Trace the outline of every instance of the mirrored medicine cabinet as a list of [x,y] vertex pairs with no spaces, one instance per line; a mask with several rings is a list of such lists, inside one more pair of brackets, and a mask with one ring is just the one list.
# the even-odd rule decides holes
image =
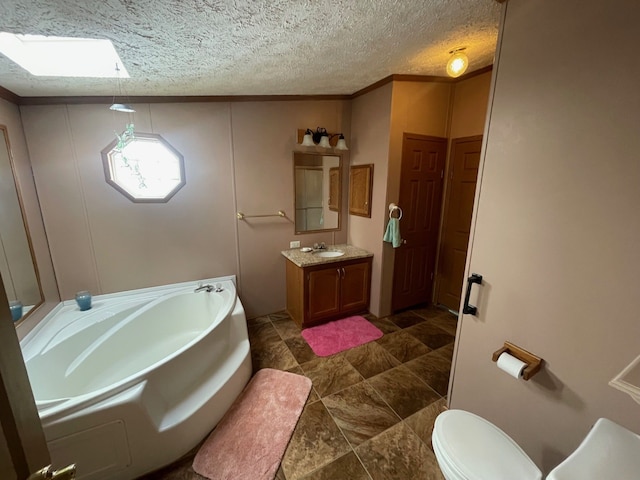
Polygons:
[[331,154],[294,152],[295,230],[296,234],[318,232],[335,231],[340,229],[341,221],[342,159],[341,155]]

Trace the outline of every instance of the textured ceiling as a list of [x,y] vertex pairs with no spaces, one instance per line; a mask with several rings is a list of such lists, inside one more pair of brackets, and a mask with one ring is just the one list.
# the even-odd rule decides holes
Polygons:
[[[15,33],[111,39],[131,77],[122,81],[126,95],[268,95],[351,94],[391,74],[446,76],[445,65],[451,49],[465,45],[470,61],[469,72],[492,64],[497,35],[500,5],[494,0],[115,0],[1,0],[0,5],[0,30]],[[22,96],[114,95],[116,87],[113,79],[35,77],[0,54],[0,86]]]

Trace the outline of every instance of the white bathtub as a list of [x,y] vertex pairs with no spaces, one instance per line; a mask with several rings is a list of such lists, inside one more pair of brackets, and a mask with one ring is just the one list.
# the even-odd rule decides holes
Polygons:
[[[176,460],[198,444],[217,423],[243,389],[251,375],[251,359],[244,311],[235,289],[235,277],[225,277],[94,297],[92,310],[80,312],[74,301],[63,302],[21,341],[21,347],[47,441],[55,468],[77,463],[79,479],[132,479]],[[199,283],[217,285],[223,289],[218,292],[193,292]]]

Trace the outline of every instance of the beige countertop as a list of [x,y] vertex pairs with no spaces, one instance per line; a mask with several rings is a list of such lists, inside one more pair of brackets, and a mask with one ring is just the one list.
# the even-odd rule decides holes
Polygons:
[[[340,244],[338,245],[328,245],[325,250],[318,250],[311,252],[302,252],[300,248],[296,248],[282,251],[282,255],[299,267],[306,267],[315,265],[326,264],[361,258],[372,257],[373,254],[361,248],[346,244]],[[326,258],[317,256],[316,253],[323,251],[341,251],[345,254],[343,256]]]

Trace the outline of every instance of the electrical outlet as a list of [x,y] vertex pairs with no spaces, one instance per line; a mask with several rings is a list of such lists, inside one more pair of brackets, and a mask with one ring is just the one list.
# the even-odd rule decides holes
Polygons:
[[300,241],[291,241],[290,244],[290,248],[299,248],[301,244]]

